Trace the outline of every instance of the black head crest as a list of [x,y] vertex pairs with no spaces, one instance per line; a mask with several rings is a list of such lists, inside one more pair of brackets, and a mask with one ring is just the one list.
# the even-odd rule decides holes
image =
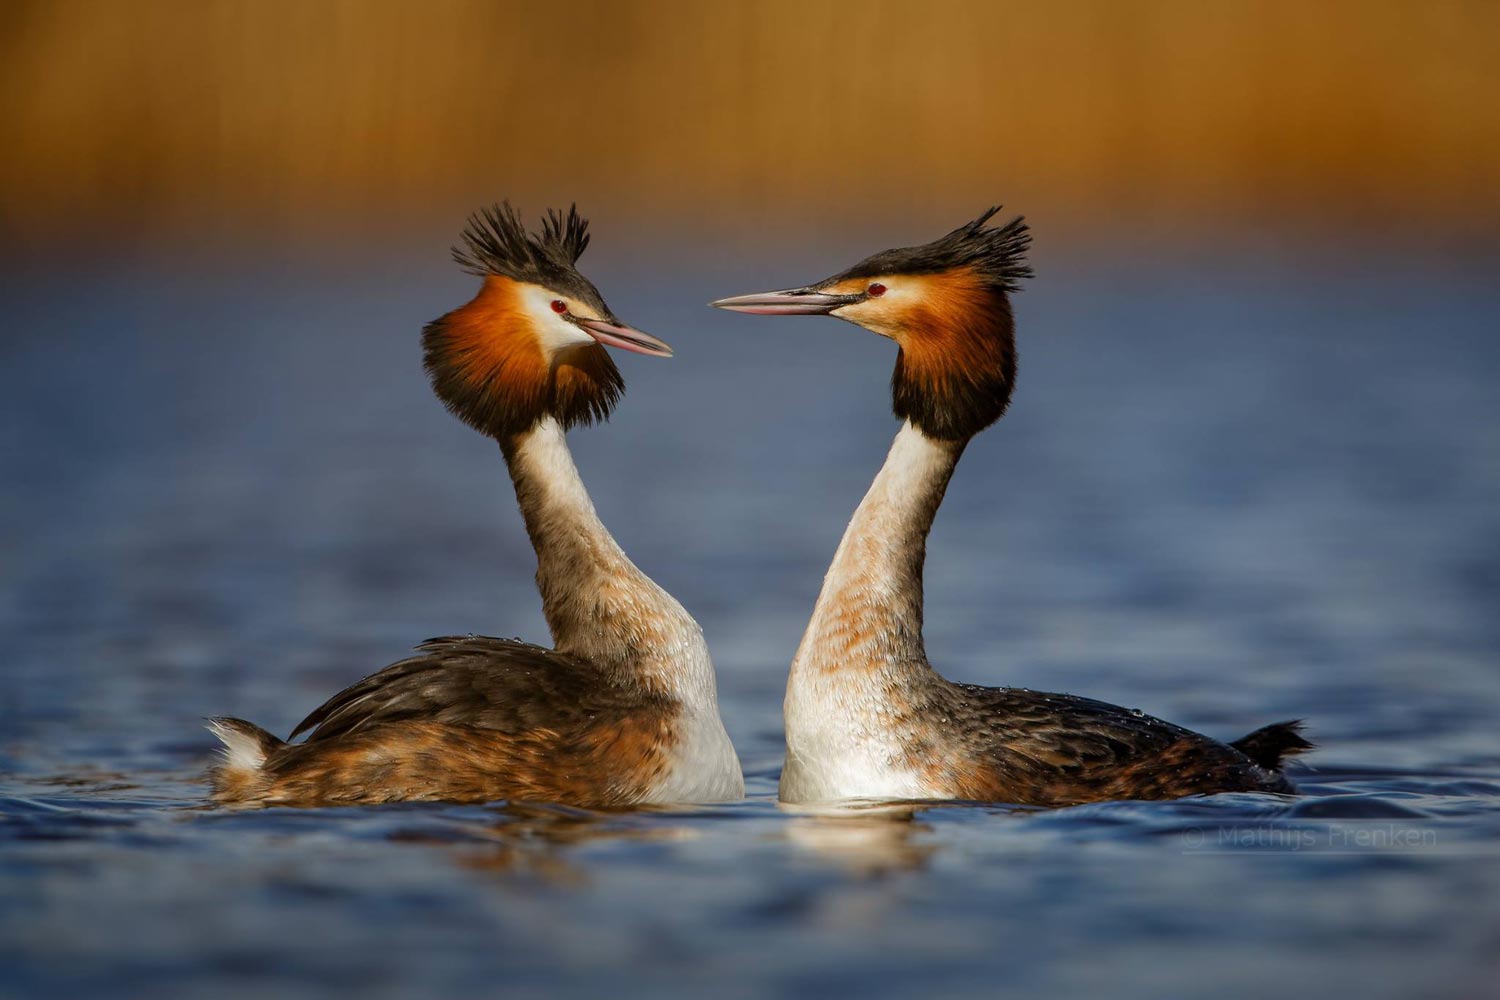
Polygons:
[[1035,275],[1025,260],[1032,238],[1023,217],[1018,216],[1000,227],[986,228],[986,223],[1002,209],[995,205],[976,218],[932,242],[918,246],[886,250],[872,256],[822,283],[828,285],[849,279],[901,274],[931,274],[962,267],[970,268],[991,288],[1009,293],[1019,291],[1021,281]]
[[574,264],[586,249],[590,240],[587,220],[580,217],[575,204],[570,207],[565,218],[559,210],[549,209],[543,224],[542,243],[549,251],[566,260],[570,265]]
[[584,299],[605,317],[612,316],[596,287],[576,269],[576,263],[590,242],[587,220],[580,216],[574,204],[565,215],[560,210],[548,209],[539,234],[528,233],[517,211],[506,200],[471,215],[461,237],[461,244],[452,249],[453,259],[465,270],[477,276],[497,275],[517,281],[545,286]]
[[473,214],[452,253],[455,261],[470,273],[489,279],[499,277],[510,281],[487,280],[473,301],[429,323],[423,330],[424,364],[435,392],[449,410],[477,430],[503,441],[532,428],[544,417],[551,416],[565,428],[605,420],[624,389],[623,379],[606,351],[597,343],[581,344],[550,358],[529,338],[516,335],[512,305],[516,300],[514,282],[539,285],[590,305],[601,318],[618,323],[596,288],[574,266],[589,243],[588,225],[573,206],[566,214],[550,209],[539,232],[529,233],[511,204],[504,201]]

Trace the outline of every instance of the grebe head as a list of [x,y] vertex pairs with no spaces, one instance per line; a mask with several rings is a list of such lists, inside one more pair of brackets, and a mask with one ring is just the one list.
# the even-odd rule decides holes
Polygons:
[[833,315],[893,340],[900,346],[893,381],[893,410],[930,436],[946,439],[967,439],[1002,416],[1013,391],[1016,362],[1013,319],[1008,296],[1033,272],[1024,260],[1031,234],[1020,216],[997,228],[985,225],[999,210],[997,206],[940,238],[925,245],[882,251],[823,281],[798,288],[726,298],[711,303],[714,307],[758,315]]
[[566,215],[550,209],[539,233],[528,233],[514,209],[505,202],[472,215],[453,256],[456,262],[485,282],[474,300],[427,325],[423,331],[424,365],[435,392],[451,412],[481,432],[500,439],[528,430],[544,417],[552,416],[564,427],[606,419],[623,390],[623,379],[601,344],[654,356],[671,357],[669,345],[618,321],[594,285],[574,266],[590,241],[586,222],[573,206]]

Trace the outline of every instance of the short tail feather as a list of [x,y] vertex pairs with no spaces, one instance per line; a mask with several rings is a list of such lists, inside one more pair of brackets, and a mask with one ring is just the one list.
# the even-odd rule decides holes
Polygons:
[[1284,758],[1303,753],[1314,748],[1315,744],[1302,737],[1303,720],[1289,720],[1262,727],[1237,740],[1230,742],[1231,746],[1243,753],[1259,766],[1271,771],[1279,771],[1283,767]]
[[207,727],[224,745],[220,752],[223,758],[219,773],[220,779],[246,779],[258,775],[269,754],[285,745],[283,741],[260,727],[244,720],[227,717],[215,717],[207,720]]

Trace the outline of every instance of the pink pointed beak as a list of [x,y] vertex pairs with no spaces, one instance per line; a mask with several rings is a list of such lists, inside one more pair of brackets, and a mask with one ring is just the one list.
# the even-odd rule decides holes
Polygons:
[[632,352],[658,357],[673,357],[673,349],[663,341],[649,334],[625,325],[612,323],[602,320],[581,318],[576,320],[577,325],[601,344]]
[[759,315],[825,315],[840,307],[859,300],[861,296],[830,294],[807,288],[748,294],[712,301],[709,306],[741,313]]

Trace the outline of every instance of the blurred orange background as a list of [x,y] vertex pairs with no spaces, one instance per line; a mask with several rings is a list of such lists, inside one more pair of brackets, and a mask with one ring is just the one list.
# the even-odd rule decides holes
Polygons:
[[995,200],[1047,222],[1050,230],[1286,226],[1343,233],[1403,229],[1465,241],[1489,239],[1500,216],[1500,3],[1182,2],[751,4],[301,0],[9,1],[0,11],[1,226],[27,245],[68,244],[108,227],[137,240],[376,236],[413,223],[451,228],[474,205],[509,196],[531,210],[572,200],[625,217],[732,232],[794,216],[965,218]]

